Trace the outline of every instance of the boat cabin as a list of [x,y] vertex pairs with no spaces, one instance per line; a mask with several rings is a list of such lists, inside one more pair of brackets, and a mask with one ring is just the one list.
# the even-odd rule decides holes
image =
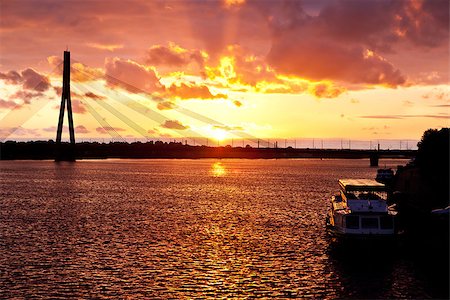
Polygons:
[[388,235],[394,233],[394,222],[393,217],[396,213],[389,209],[386,201],[387,193],[385,185],[374,180],[370,179],[339,179],[340,192],[332,198],[332,205],[328,219],[329,224],[334,230],[347,235],[355,234],[364,235]]

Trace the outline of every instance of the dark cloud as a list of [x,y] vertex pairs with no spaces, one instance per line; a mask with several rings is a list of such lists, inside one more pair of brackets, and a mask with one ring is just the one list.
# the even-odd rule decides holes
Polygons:
[[448,1],[408,1],[404,0],[394,1],[364,1],[354,0],[344,1],[339,0],[325,2],[319,14],[311,16],[304,12],[301,1],[286,1],[281,3],[273,1],[259,3],[251,1],[253,5],[258,5],[260,10],[266,18],[272,31],[272,46],[267,59],[278,72],[309,78],[316,80],[327,79],[352,83],[389,85],[394,87],[405,83],[406,76],[395,66],[395,62],[390,62],[379,54],[387,54],[397,50],[401,45],[412,44],[407,50],[402,48],[402,52],[414,51],[418,47],[438,48],[448,47]]
[[448,41],[448,18],[449,2],[444,0],[433,0],[423,1],[413,0],[379,1],[338,0],[329,2],[322,10],[315,20],[320,34],[325,35],[333,39],[353,43],[362,43],[374,50],[381,51],[392,51],[395,45],[404,41],[408,41],[413,44],[432,48],[444,44]]
[[197,63],[199,67],[203,67],[205,62],[205,58],[199,50],[188,50],[176,45],[172,43],[167,47],[160,45],[155,45],[147,50],[146,63],[153,66],[173,66],[178,67],[185,66],[193,62]]
[[383,84],[391,86],[396,86],[404,83],[405,79],[401,72],[383,58],[359,46],[348,46],[325,40],[320,37],[313,36],[306,32],[302,33],[291,31],[283,34],[280,38],[275,41],[269,54],[268,59],[272,66],[280,73],[302,77],[315,80],[330,80],[362,84]]
[[47,90],[51,87],[49,79],[46,76],[42,75],[30,68],[27,69],[21,72],[23,80],[23,86],[25,89],[34,90],[42,92]]
[[21,84],[24,89],[37,91],[42,92],[47,91],[51,86],[50,82],[47,76],[41,74],[30,68],[23,70],[20,74],[16,71],[10,71],[6,73],[0,72],[0,79],[5,81],[6,83],[11,84],[17,85]]
[[0,79],[10,84],[14,84],[16,85],[22,82],[23,80],[22,76],[17,72],[15,71],[10,71],[6,73],[4,73],[0,72]]

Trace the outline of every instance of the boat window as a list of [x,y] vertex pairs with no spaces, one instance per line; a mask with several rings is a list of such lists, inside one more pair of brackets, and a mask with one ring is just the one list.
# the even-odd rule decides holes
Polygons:
[[346,219],[346,228],[353,229],[359,229],[359,216],[347,216]]
[[357,199],[356,195],[354,193],[348,192],[346,194],[346,198],[349,199]]
[[378,218],[362,218],[361,220],[361,224],[362,228],[369,229],[374,229],[378,228]]
[[380,217],[380,228],[383,229],[392,229],[393,227],[393,218],[390,216],[384,216]]
[[381,199],[381,197],[375,193],[369,192],[363,192],[365,193],[360,193],[358,196],[359,199]]

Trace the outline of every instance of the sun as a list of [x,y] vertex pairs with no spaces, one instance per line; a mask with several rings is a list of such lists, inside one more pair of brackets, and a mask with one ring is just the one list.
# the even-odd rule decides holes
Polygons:
[[211,133],[212,137],[218,141],[222,141],[226,139],[228,136],[228,132],[226,130],[218,128],[214,128]]

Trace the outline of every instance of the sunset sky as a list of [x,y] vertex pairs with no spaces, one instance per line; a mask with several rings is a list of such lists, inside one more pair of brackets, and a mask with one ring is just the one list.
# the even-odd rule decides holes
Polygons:
[[[450,92],[449,87],[449,2],[437,0],[423,1],[418,0],[336,1],[331,0],[279,1],[236,0],[224,1],[94,1],[0,0],[0,139],[55,139],[62,80],[62,53],[68,46],[72,59],[72,98],[77,139],[98,138],[110,139],[112,133],[128,138],[161,137],[204,137],[216,139],[252,137],[265,138],[337,138],[366,140],[387,139],[419,139],[425,129],[449,127]],[[95,117],[95,112],[113,128],[113,132],[104,129]]]

